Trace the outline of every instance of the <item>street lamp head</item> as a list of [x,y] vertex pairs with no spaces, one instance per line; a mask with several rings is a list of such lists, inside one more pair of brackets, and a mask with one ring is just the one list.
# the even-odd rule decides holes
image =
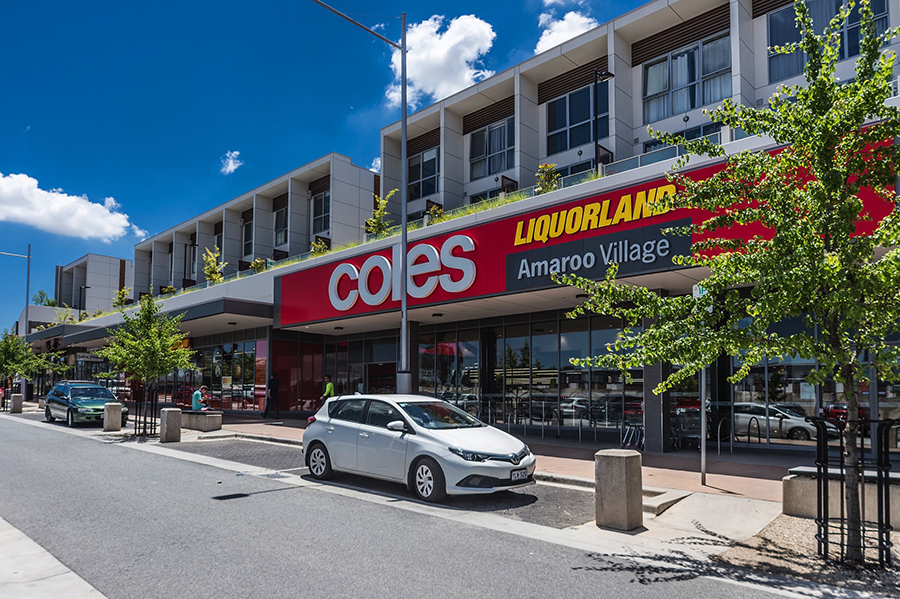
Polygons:
[[614,78],[614,74],[606,70],[602,71],[596,70],[595,74],[597,81],[601,83],[606,82]]

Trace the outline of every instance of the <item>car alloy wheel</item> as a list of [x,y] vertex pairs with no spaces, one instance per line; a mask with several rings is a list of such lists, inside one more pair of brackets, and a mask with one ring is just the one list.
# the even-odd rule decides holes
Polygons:
[[313,477],[320,480],[326,480],[331,478],[333,474],[333,470],[330,463],[330,458],[324,446],[317,444],[310,449],[307,464]]
[[45,419],[47,422],[51,422],[51,423],[55,421],[55,419],[52,415],[49,407],[48,405],[45,409]]
[[789,438],[793,440],[797,440],[806,441],[810,440],[810,433],[804,429],[798,428],[794,428],[789,433]]
[[67,411],[67,416],[66,418],[67,426],[72,427],[74,426],[74,416],[72,411],[71,409]]
[[414,475],[414,489],[419,498],[425,501],[432,502],[441,502],[446,496],[446,488],[444,476],[440,468],[436,462],[430,458],[423,458],[416,464]]

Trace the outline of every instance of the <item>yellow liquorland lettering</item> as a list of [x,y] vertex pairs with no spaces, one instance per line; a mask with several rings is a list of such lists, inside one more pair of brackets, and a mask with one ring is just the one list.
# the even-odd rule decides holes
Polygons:
[[581,230],[583,215],[583,208],[580,206],[576,206],[569,210],[566,218],[565,227],[565,233],[569,235],[579,232]]
[[549,234],[550,238],[558,238],[564,233],[567,210],[561,210],[563,211],[556,212],[552,214]]
[[629,194],[621,197],[618,203],[612,222],[613,225],[618,224],[620,222],[628,222],[632,220],[632,196]]
[[609,217],[610,200],[603,200],[602,206],[602,210],[599,219],[599,227],[604,227],[611,226],[612,222]]
[[523,236],[523,230],[525,221],[520,221],[517,223],[517,227],[514,244],[516,246],[531,243],[533,234],[533,227],[534,219],[529,219],[527,236]]
[[674,184],[667,184],[669,185],[664,185],[657,188],[655,201],[653,207],[653,214],[656,215],[668,212],[667,208],[661,204],[664,197],[671,196],[676,194],[676,188]]
[[549,215],[542,215],[535,220],[533,240],[545,243],[548,241],[549,237],[550,222],[551,220]]
[[598,228],[598,218],[602,205],[598,202],[594,202],[585,206],[584,213],[581,223],[581,231],[585,231],[594,228]]
[[647,191],[641,191],[636,194],[633,209],[633,220],[636,220],[649,217],[653,215],[653,206],[656,196],[657,188],[652,188]]

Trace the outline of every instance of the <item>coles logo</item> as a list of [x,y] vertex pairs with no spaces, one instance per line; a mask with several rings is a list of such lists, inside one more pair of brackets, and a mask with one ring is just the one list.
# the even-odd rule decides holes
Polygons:
[[[475,281],[476,267],[475,262],[464,255],[475,250],[475,244],[472,238],[464,235],[454,235],[445,240],[439,248],[427,243],[421,243],[410,248],[407,255],[407,290],[410,297],[420,299],[429,297],[438,287],[449,293],[460,293],[470,288]],[[360,301],[369,306],[379,306],[390,298],[395,301],[401,301],[401,269],[392,267],[401,261],[401,248],[399,244],[392,247],[391,259],[382,255],[371,255],[359,268],[349,263],[339,264],[330,275],[328,286],[328,294],[331,305],[338,311],[349,311]]]

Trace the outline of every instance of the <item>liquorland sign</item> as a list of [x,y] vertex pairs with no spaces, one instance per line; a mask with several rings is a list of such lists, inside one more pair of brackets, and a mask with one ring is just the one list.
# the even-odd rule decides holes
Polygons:
[[[690,253],[691,237],[663,235],[663,229],[703,219],[704,213],[660,210],[659,200],[676,192],[675,186],[663,179],[491,222],[410,243],[407,256],[409,307],[436,304],[553,287],[552,273],[572,273],[595,279],[603,278],[610,263],[618,263],[620,276],[674,270],[673,257]],[[278,280],[279,324],[287,326],[400,309],[400,263],[403,258],[398,240],[392,247],[285,275]],[[863,199],[869,218],[860,220],[858,234],[868,234],[891,208],[871,194],[874,201]],[[742,239],[769,234],[759,225],[734,226],[731,234]],[[724,167],[720,164],[688,173],[694,179],[704,179]]]
[[[691,240],[687,237],[662,235],[665,228],[690,222],[686,214],[660,211],[658,200],[676,192],[676,187],[664,179],[555,206],[410,243],[406,258],[408,267],[408,302],[411,307],[555,287],[550,277],[553,272],[574,273],[593,278],[603,277],[609,264],[618,262],[620,274],[646,273],[674,269],[672,257],[689,253]],[[279,279],[279,322],[284,326],[400,309],[400,251],[399,238],[394,246],[379,251],[285,275]]]

